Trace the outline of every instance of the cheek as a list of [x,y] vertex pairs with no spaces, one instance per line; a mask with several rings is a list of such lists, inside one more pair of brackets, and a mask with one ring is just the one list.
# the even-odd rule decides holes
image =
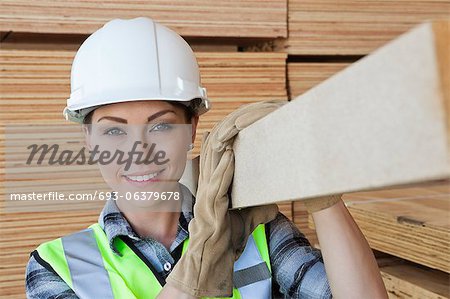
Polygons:
[[103,164],[99,163],[97,164],[99,168],[99,169],[104,180],[108,185],[110,187],[113,189],[117,187],[119,181],[120,183],[121,179],[121,178],[119,174],[121,169],[120,166],[115,163],[107,163]]
[[169,139],[165,140],[163,144],[158,144],[158,150],[162,151],[165,155],[165,159],[169,159],[169,163],[173,177],[179,179],[184,171],[187,159],[188,147],[190,143],[190,136],[186,135],[182,130]]
[[[117,175],[121,168],[121,165],[118,164],[119,153],[127,150],[121,146],[118,142],[118,140],[112,140],[112,138],[105,138],[103,139],[96,139],[94,143],[92,143],[95,148],[95,153],[94,158],[101,173],[104,179],[108,184],[117,180]],[[126,155],[122,155],[122,156],[126,158]]]
[[158,135],[155,135],[153,139],[148,141],[155,143],[157,149],[166,153],[167,156],[177,157],[178,156],[186,156],[187,150],[188,150],[188,146],[191,142],[191,134],[186,129],[186,125],[177,125],[172,131]]

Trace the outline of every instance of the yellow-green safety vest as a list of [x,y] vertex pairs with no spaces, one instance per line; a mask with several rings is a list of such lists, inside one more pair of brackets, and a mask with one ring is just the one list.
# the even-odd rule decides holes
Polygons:
[[[151,264],[133,244],[129,239],[115,238],[114,244],[120,255],[115,254],[110,247],[108,239],[100,224],[96,223],[84,230],[41,244],[32,254],[41,265],[54,272],[66,282],[79,298],[84,299],[98,298],[107,299],[119,298],[124,299],[155,299],[165,282],[157,273]],[[232,298],[239,299],[256,298],[260,299],[271,298],[271,269],[268,246],[264,225],[260,224],[252,233],[241,256],[234,264],[233,281],[234,285]],[[183,242],[182,255],[187,250],[189,239]]]

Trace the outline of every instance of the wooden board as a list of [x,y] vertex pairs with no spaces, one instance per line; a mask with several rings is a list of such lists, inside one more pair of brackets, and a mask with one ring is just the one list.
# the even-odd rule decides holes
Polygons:
[[350,65],[350,63],[336,62],[323,62],[319,63],[297,62],[291,62],[287,64],[288,93],[292,99],[293,98],[304,93],[315,86],[324,81],[345,68]]
[[390,261],[378,259],[381,275],[387,290],[390,299],[439,299],[450,298],[449,282],[450,278],[448,274],[443,272],[431,269],[412,263],[410,263],[396,259],[391,259]]
[[0,25],[0,31],[30,32],[41,33],[73,33],[90,34],[110,20],[116,18],[123,18],[127,19],[144,16],[152,18],[176,31],[183,36],[206,37],[242,37],[271,38],[287,36],[287,1],[266,0],[262,6],[259,1],[241,0],[235,0],[218,3],[203,0],[149,1],[133,1],[129,0],[115,1],[91,1],[57,0],[34,1],[30,0],[1,0]]
[[277,49],[281,51],[286,51],[292,55],[363,55],[369,53],[420,23],[428,20],[450,18],[450,1],[446,0],[429,1],[425,0],[399,1],[321,0],[289,0],[288,5],[288,24],[289,32],[288,39],[279,41]]
[[[2,32],[0,31],[1,49],[44,50],[52,50],[56,49],[60,50],[77,51],[81,44],[88,36],[84,34],[53,34],[25,32]],[[252,43],[252,39],[228,38],[230,39],[216,39],[187,37],[185,36],[184,38],[195,52],[238,52],[238,44],[241,45],[247,42]]]
[[367,238],[372,248],[433,268],[450,273],[450,181],[441,184],[427,187],[392,190],[386,190],[374,193],[369,192],[349,194],[345,199],[346,204],[355,220]]
[[300,199],[401,185],[450,177],[450,63],[448,58],[450,34],[449,22],[433,24],[426,23],[405,34],[308,91],[242,131],[235,142],[236,163],[232,197],[234,208],[288,200]]
[[293,221],[296,225],[298,229],[302,232],[309,241],[311,245],[315,247],[319,247],[319,243],[315,229],[309,224],[310,218],[309,220],[309,215],[303,202],[301,201],[292,202],[293,208]]
[[[404,188],[391,188],[382,190],[350,193],[344,194],[343,199],[347,207],[372,248],[428,267],[450,273],[450,179],[445,181],[418,184],[414,187]],[[313,217],[309,217],[309,228],[314,229]]]

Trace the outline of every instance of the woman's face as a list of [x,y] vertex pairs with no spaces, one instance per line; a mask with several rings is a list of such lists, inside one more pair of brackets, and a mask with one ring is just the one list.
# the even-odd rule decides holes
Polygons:
[[117,200],[126,202],[127,206],[144,207],[160,207],[162,195],[167,199],[171,192],[179,192],[178,182],[184,171],[186,164],[188,147],[194,141],[198,117],[187,120],[184,108],[165,101],[136,101],[134,102],[125,102],[107,105],[98,108],[93,112],[90,128],[85,130],[88,149],[96,151],[97,163],[104,179],[111,189],[117,193]]

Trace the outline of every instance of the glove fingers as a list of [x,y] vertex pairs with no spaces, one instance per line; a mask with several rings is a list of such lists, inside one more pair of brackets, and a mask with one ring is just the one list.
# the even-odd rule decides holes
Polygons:
[[[223,154],[216,168],[211,176],[210,184],[211,188],[210,187],[208,191],[218,199],[223,198],[227,193],[232,181],[234,172],[234,158],[232,150],[226,150]],[[227,204],[227,210],[228,208],[228,201]]]
[[240,117],[249,113],[254,109],[251,105],[246,105],[239,107],[239,108],[228,115],[221,124],[221,125],[217,130],[216,139],[221,142],[224,142],[231,139],[233,137],[239,132],[235,125],[236,120]]
[[212,131],[215,132],[215,139],[221,141],[229,140],[231,138],[238,132],[235,127],[234,124],[236,120],[239,116],[245,112],[246,111],[239,108],[235,110],[229,114],[219,123],[215,125]]
[[201,171],[201,178],[198,183],[198,191],[195,205],[194,206],[194,219],[200,217],[217,230],[220,229],[215,225],[226,222],[225,216],[228,210],[229,202],[227,194],[233,178],[234,170],[234,157],[231,150],[226,150],[220,158],[218,153],[207,153],[211,155],[210,159],[218,159],[217,165],[210,169]]
[[217,138],[222,141],[227,140],[233,136],[233,132],[228,132],[229,128],[234,126],[236,119],[244,115],[250,114],[259,109],[264,108],[271,105],[268,100],[267,101],[259,102],[243,105],[226,116],[222,122],[217,126]]
[[220,142],[225,142],[235,136],[239,131],[268,114],[272,112],[288,102],[286,101],[277,101],[272,100],[266,101],[253,103],[245,105],[240,107],[236,110],[231,113],[226,121],[222,122],[220,127],[218,128],[216,138]]
[[275,110],[277,110],[272,107],[268,107],[268,108],[261,109],[257,111],[254,112],[256,113],[248,113],[236,119],[235,125],[237,129],[239,131],[244,129],[255,122],[269,114]]

